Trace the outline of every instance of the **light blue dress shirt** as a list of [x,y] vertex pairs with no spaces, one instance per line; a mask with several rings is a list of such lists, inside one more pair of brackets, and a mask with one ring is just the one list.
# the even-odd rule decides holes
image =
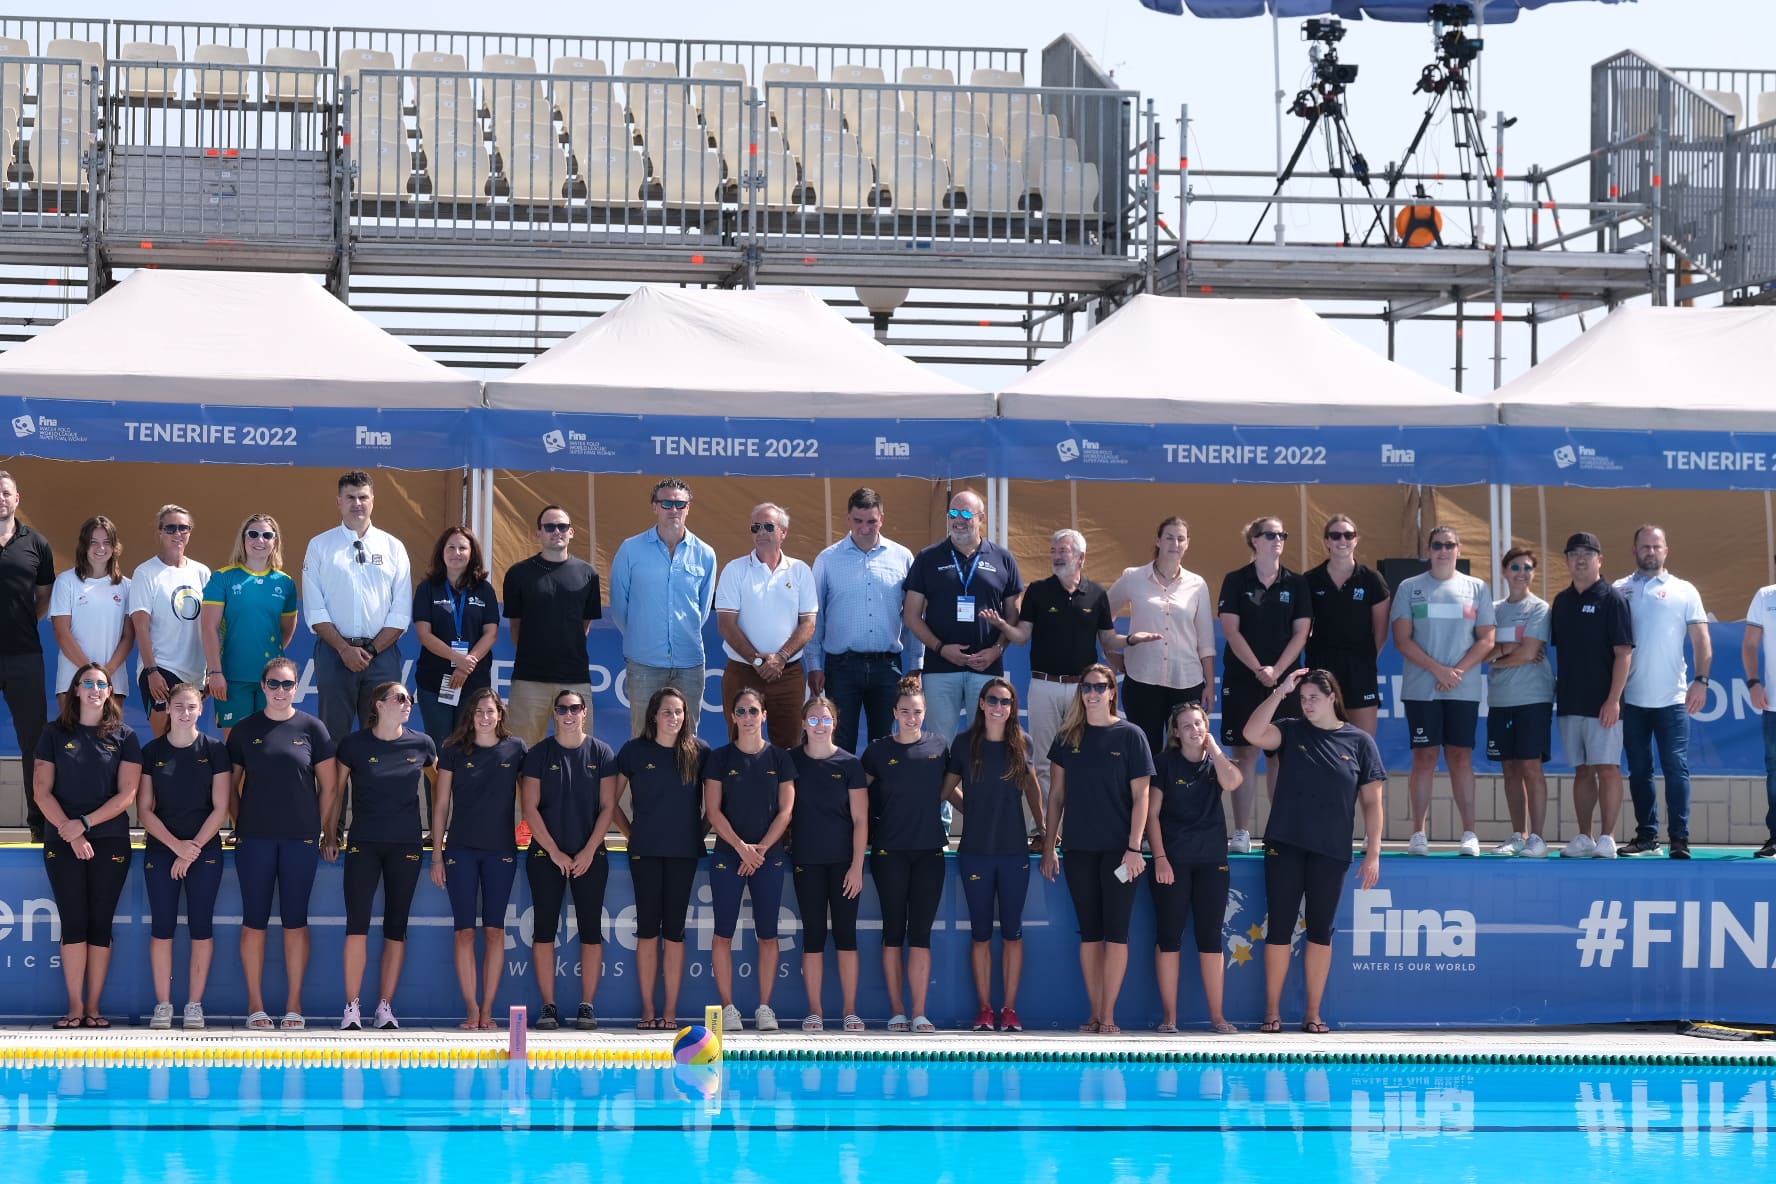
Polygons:
[[711,614],[717,575],[715,550],[689,531],[677,548],[669,551],[655,528],[624,540],[612,561],[609,615],[623,635],[624,658],[643,666],[680,670],[705,665],[703,629]]
[[885,538],[865,554],[849,535],[819,553],[812,569],[820,606],[814,638],[803,654],[805,670],[823,671],[827,654],[851,652],[900,654],[902,672],[921,669],[925,647],[905,626],[902,617],[905,581],[914,557],[908,548]]

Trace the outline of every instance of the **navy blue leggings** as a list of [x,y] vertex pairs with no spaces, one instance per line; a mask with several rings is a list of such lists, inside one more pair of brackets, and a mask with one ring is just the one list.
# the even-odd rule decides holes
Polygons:
[[958,854],[958,869],[969,914],[973,942],[981,943],[991,941],[996,903],[999,928],[1004,941],[1017,941],[1022,939],[1022,917],[1030,880],[1031,860],[1027,853],[992,854]]
[[942,894],[945,872],[943,851],[877,851],[870,855],[870,865],[880,904],[884,948],[898,948],[904,944],[916,948],[929,948],[931,933]]
[[715,936],[731,940],[736,932],[743,891],[750,892],[755,935],[760,940],[775,940],[778,936],[778,920],[783,894],[783,884],[786,861],[782,855],[767,855],[762,866],[749,876],[740,876],[738,857],[730,852],[718,851],[712,860],[710,878],[713,902]]
[[235,863],[242,904],[243,928],[264,930],[268,927],[274,888],[279,902],[281,924],[286,931],[305,929],[308,923],[308,908],[320,857],[318,841],[314,839],[286,839],[239,837],[236,844]]
[[145,884],[151,912],[151,938],[170,941],[175,935],[181,890],[185,893],[189,933],[192,941],[212,940],[213,936],[213,914],[222,880],[223,863],[220,839],[214,837],[205,846],[182,880],[172,877],[175,855],[163,846],[149,844],[144,853]]
[[446,888],[453,915],[453,927],[457,932],[474,929],[478,902],[482,928],[504,928],[505,916],[517,870],[517,853],[452,846],[445,850]]
[[843,892],[843,881],[851,865],[842,863],[796,865],[793,872],[795,892],[802,919],[804,953],[821,954],[826,948],[829,926],[835,950],[854,953],[857,949],[857,922],[861,897],[847,898]]

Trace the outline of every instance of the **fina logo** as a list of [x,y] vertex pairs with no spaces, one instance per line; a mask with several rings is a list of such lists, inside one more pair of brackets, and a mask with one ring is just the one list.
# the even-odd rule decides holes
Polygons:
[[903,459],[910,458],[910,445],[905,442],[892,441],[877,435],[874,442],[874,456],[878,459]]
[[375,430],[363,425],[356,425],[354,443],[358,448],[390,449],[393,445],[392,432]]
[[1381,447],[1381,463],[1385,465],[1416,465],[1416,452],[1412,449],[1398,448],[1392,445],[1384,443]]
[[1391,891],[1383,889],[1359,889],[1355,891],[1352,954],[1358,957],[1371,956],[1374,936],[1381,935],[1384,955],[1391,957],[1474,958],[1477,926],[1474,914],[1466,910],[1394,909]]
[[564,434],[559,428],[545,433],[542,437],[542,442],[546,452],[551,454],[563,451],[566,447],[566,442]]
[[1081,455],[1081,449],[1077,440],[1071,439],[1066,439],[1057,443],[1056,448],[1059,459],[1064,463],[1078,460]]
[[1571,467],[1577,463],[1577,455],[1573,446],[1569,445],[1557,447],[1553,452],[1553,457],[1558,467],[1563,469]]
[[28,437],[35,434],[37,429],[34,419],[31,415],[26,414],[13,417],[12,426],[15,436],[21,438]]

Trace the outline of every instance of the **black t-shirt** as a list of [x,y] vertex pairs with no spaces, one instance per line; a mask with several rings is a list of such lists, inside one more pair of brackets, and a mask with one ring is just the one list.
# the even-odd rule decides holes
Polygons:
[[1377,653],[1374,641],[1373,608],[1387,601],[1391,592],[1382,577],[1372,569],[1359,563],[1341,588],[1334,585],[1328,571],[1329,563],[1324,562],[1305,573],[1311,601],[1312,628],[1305,652],[1309,667],[1326,667],[1329,654],[1361,656],[1373,664]]
[[[413,621],[428,623],[435,637],[447,644],[463,639],[470,649],[478,642],[487,624],[498,625],[500,609],[491,583],[485,579],[465,590],[455,589],[445,581],[421,581],[415,589],[412,607]],[[451,665],[445,659],[421,647],[415,670],[416,685],[422,690],[437,691]],[[461,690],[465,701],[471,692],[491,685],[492,661],[484,659],[469,676]],[[459,611],[461,615],[461,629],[457,625]]]
[[[77,818],[92,813],[117,794],[119,766],[124,763],[142,764],[142,752],[134,732],[125,725],[102,737],[96,728],[78,726],[70,732],[53,723],[42,731],[34,758],[55,764],[53,795],[69,818]],[[126,812],[93,826],[87,835],[92,838],[129,838],[129,824]]]
[[1058,578],[1053,576],[1032,583],[1021,602],[1020,619],[1031,624],[1030,661],[1032,671],[1055,675],[1076,676],[1098,661],[1098,632],[1115,627],[1106,589],[1090,579],[1082,578],[1078,588],[1069,594]]
[[1087,725],[1077,747],[1069,745],[1063,736],[1057,736],[1049,752],[1050,764],[1065,769],[1064,845],[1067,850],[1090,851],[1124,851],[1129,844],[1133,811],[1132,779],[1152,776],[1155,770],[1149,745],[1142,730],[1125,719],[1118,719],[1106,726]]
[[796,791],[792,822],[792,842],[795,861],[798,865],[849,864],[853,856],[854,819],[851,807],[851,791],[867,789],[868,781],[860,759],[840,749],[827,758],[812,758],[800,746],[789,752],[796,769]]
[[540,789],[538,812],[560,851],[575,856],[590,843],[601,804],[602,779],[616,775],[614,754],[604,742],[588,737],[576,748],[566,747],[552,734],[527,752],[523,764],[523,777],[539,779]]
[[1159,754],[1155,776],[1151,789],[1162,793],[1159,820],[1163,848],[1170,864],[1224,862],[1227,854],[1226,821],[1222,790],[1212,761],[1207,754],[1199,761],[1191,761],[1177,747],[1168,747]]
[[421,842],[420,795],[426,768],[437,762],[435,742],[424,733],[405,727],[396,740],[379,739],[370,728],[351,733],[341,741],[335,754],[342,771],[349,774],[348,789],[351,817],[349,835],[351,842],[417,843]]
[[947,845],[941,819],[942,789],[948,766],[947,743],[941,735],[927,733],[912,744],[902,744],[891,736],[870,743],[862,757],[862,766],[870,781],[871,825],[870,847],[877,851],[938,851]]
[[[908,573],[905,589],[926,596],[924,621],[943,645],[959,644],[972,654],[999,642],[1000,632],[981,618],[986,610],[1003,613],[1006,600],[1020,595],[1024,588],[1015,558],[1003,548],[984,538],[972,556],[963,557],[947,539],[919,552]],[[935,648],[927,648],[922,669],[931,674],[955,673],[963,669],[943,659]],[[965,589],[974,602],[974,620],[967,622],[957,621],[958,601]],[[1003,674],[1002,658],[983,673]]]
[[0,545],[0,657],[42,653],[36,605],[37,588],[53,586],[56,576],[52,549],[47,537],[16,518],[13,538]]
[[[200,732],[190,747],[178,748],[165,736],[154,739],[142,748],[143,771],[152,788],[155,814],[174,838],[193,840],[214,808],[212,796],[213,779],[216,774],[232,775],[233,766],[225,745],[220,739]],[[165,845],[150,834],[145,841],[149,847],[165,849]]]
[[1624,594],[1601,577],[1582,594],[1570,586],[1555,596],[1550,615],[1551,642],[1556,652],[1556,714],[1564,716],[1599,717],[1612,682],[1615,645],[1634,645],[1630,604]]
[[335,746],[321,720],[298,710],[288,720],[274,721],[260,711],[249,716],[231,729],[226,746],[233,765],[244,772],[236,834],[248,838],[316,839],[321,828],[315,767],[335,756]]
[[[980,771],[976,776],[971,729],[959,735],[949,748],[945,772],[961,777],[964,826],[958,849],[961,854],[996,855],[1027,854],[1030,847],[1023,810],[1024,793],[1017,780],[1009,776],[1008,746],[1005,741],[981,740]],[[1027,735],[1024,746],[1030,751]]]
[[[747,753],[731,743],[709,753],[705,760],[702,777],[705,782],[715,781],[721,784],[720,810],[741,841],[755,845],[764,838],[777,817],[781,784],[796,781],[795,764],[784,750],[768,743],[757,753]],[[715,846],[716,854],[737,858],[737,852],[718,836]],[[782,855],[783,847],[781,839],[767,853],[773,856]]]
[[631,796],[632,821],[628,849],[631,856],[682,858],[700,858],[704,853],[705,825],[701,776],[702,765],[709,748],[698,740],[698,767],[687,782],[679,772],[675,752],[642,736],[629,740],[616,754],[615,769],[628,780]]
[[448,821],[447,846],[501,852],[516,850],[514,810],[526,749],[522,739],[510,736],[489,747],[476,747],[467,753],[458,745],[446,745],[438,755],[438,771],[451,773],[450,797],[451,815]]
[[[1294,621],[1311,618],[1311,598],[1306,579],[1283,566],[1268,589],[1259,580],[1255,564],[1249,564],[1226,575],[1221,586],[1217,610],[1219,614],[1232,614],[1238,618],[1240,633],[1261,665],[1274,665],[1294,635]],[[1252,687],[1259,686],[1256,676],[1228,647],[1223,647],[1223,682],[1247,683]]]
[[1282,842],[1349,863],[1352,855],[1352,840],[1358,791],[1365,784],[1385,781],[1386,773],[1373,738],[1349,723],[1332,730],[1321,729],[1300,718],[1274,721],[1282,734],[1276,790],[1265,831],[1265,841]]
[[515,680],[568,684],[588,681],[588,652],[585,622],[602,617],[599,576],[590,563],[571,556],[561,562],[549,562],[537,554],[509,567],[504,580],[504,610],[506,618],[521,622],[511,678]]

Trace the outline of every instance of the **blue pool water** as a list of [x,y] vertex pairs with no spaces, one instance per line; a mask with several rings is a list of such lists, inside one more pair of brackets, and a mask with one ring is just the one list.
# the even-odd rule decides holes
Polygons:
[[41,1068],[0,1070],[0,1161],[13,1181],[88,1179],[106,1183],[329,1180],[335,1183],[559,1181],[571,1184],[712,1180],[765,1184],[988,1180],[1104,1184],[1126,1181],[1509,1181],[1634,1177],[1659,1182],[1730,1174],[1741,1181],[1770,1178],[1769,1122],[1776,1067],[1388,1065],[1221,1063],[1131,1064],[736,1062],[707,1077],[658,1068]]

